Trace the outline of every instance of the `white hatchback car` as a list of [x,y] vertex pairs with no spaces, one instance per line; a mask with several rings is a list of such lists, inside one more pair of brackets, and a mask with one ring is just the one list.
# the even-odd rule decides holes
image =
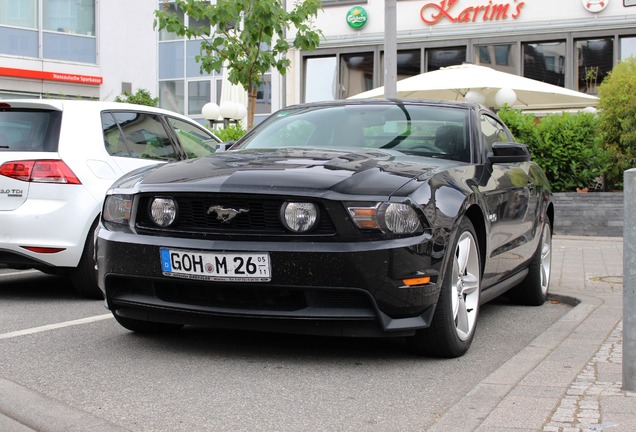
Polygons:
[[88,298],[102,298],[98,288],[93,254],[94,236],[106,189],[120,176],[137,168],[163,161],[172,161],[204,156],[214,152],[220,140],[205,128],[187,117],[162,109],[125,103],[92,101],[23,99],[19,100],[0,100],[0,263],[15,269],[35,268],[46,273],[69,274],[75,290]]

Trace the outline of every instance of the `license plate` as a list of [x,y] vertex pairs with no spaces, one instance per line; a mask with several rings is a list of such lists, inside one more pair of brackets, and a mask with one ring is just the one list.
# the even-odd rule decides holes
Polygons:
[[166,249],[162,248],[160,253],[162,273],[167,276],[201,280],[220,281],[235,281],[266,282],[271,280],[271,267],[268,253],[240,253],[206,252]]

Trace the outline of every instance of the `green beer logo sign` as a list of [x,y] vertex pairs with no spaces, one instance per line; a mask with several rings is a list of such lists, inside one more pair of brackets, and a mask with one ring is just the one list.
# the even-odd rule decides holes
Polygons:
[[348,11],[346,17],[347,22],[350,27],[354,29],[358,30],[365,26],[368,20],[368,15],[365,9],[359,6],[355,6]]

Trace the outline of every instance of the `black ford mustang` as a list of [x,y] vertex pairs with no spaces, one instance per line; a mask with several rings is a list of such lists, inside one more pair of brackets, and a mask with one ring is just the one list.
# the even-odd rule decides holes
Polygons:
[[549,184],[524,145],[516,143],[508,129],[493,112],[479,105],[440,101],[357,100],[291,106],[275,113],[227,150],[203,158],[142,169],[123,177],[110,189],[105,200],[96,248],[100,285],[107,305],[120,325],[137,332],[171,331],[187,324],[314,334],[405,337],[419,353],[448,357],[460,356],[468,350],[474,336],[480,305],[507,291],[520,304],[541,305],[547,297],[551,254],[551,229],[554,213]]

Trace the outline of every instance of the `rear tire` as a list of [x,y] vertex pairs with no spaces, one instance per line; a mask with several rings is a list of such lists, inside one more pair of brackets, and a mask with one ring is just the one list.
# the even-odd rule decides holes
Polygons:
[[70,270],[70,278],[74,289],[82,296],[91,299],[103,299],[103,295],[98,286],[96,265],[94,257],[95,235],[97,227],[97,220],[91,227],[84,246],[83,252],[77,267]]
[[510,290],[509,295],[510,300],[517,304],[529,306],[540,306],[547,300],[551,269],[552,239],[552,233],[550,221],[546,218],[542,228],[540,241],[536,251],[532,258],[528,268],[529,272],[525,279],[518,285]]
[[180,330],[184,325],[179,324],[162,323],[140,320],[117,315],[115,311],[113,311],[113,316],[120,325],[128,330],[135,332],[149,334],[155,334],[172,332]]
[[447,250],[453,254],[448,261],[440,294],[432,322],[429,328],[418,330],[415,335],[407,340],[416,353],[448,358],[453,358],[461,356],[467,352],[473,340],[477,323],[481,285],[481,263],[477,237],[472,223],[467,219],[463,219],[459,227],[457,239],[452,247]]

